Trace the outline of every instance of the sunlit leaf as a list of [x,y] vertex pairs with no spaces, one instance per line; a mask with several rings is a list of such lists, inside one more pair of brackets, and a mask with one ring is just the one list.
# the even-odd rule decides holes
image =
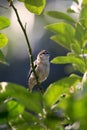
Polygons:
[[7,18],[3,16],[0,16],[0,30],[5,28],[9,26],[10,24],[10,20]]
[[82,46],[84,48],[86,44],[87,40],[87,29],[82,26],[84,25],[77,23],[76,28],[75,37],[78,42],[81,48]]
[[[33,115],[28,112],[24,111],[23,113],[14,118],[9,118],[10,123],[11,123],[12,128],[15,128],[17,130],[25,130],[23,129],[28,130],[33,130],[30,128],[34,127],[35,128],[37,127],[33,124],[36,123],[36,124],[39,123],[39,120],[37,116]],[[39,129],[39,126],[38,127]]]
[[67,64],[68,63],[75,64],[79,67],[81,72],[85,72],[86,71],[86,67],[84,62],[82,58],[73,56],[59,56],[55,58],[50,62],[57,64]]
[[75,42],[71,44],[71,48],[72,52],[73,52],[78,55],[81,54],[81,48],[78,42],[76,40]]
[[45,6],[46,2],[46,0],[25,0],[25,5],[27,9],[31,12],[37,14],[35,15],[40,15],[42,12]]
[[52,40],[59,44],[63,47],[70,50],[70,40],[65,37],[64,35],[60,34],[52,36],[51,35],[51,40]]
[[87,0],[83,0],[82,3],[83,6],[87,5]]
[[0,62],[6,64],[7,64],[6,61],[6,60],[1,50],[0,51]]
[[42,111],[42,98],[40,94],[38,93],[30,93],[22,86],[10,83],[2,82],[0,85],[0,102],[3,101],[9,97],[10,98],[15,98],[18,102],[19,100],[19,103],[23,105],[24,106],[26,106],[24,107],[30,111],[31,111],[31,110],[37,113],[41,113]]
[[14,100],[9,100],[11,101],[8,100],[6,104],[6,105],[8,112],[8,118],[14,118],[12,117],[16,118],[14,117],[18,116],[23,113],[24,109],[24,107],[18,102]]
[[62,12],[54,11],[48,11],[44,13],[47,14],[49,16],[54,18],[66,20],[66,21],[75,23],[75,20],[73,18],[66,14]]
[[64,78],[56,82],[55,82],[48,87],[44,95],[44,97],[45,103],[47,107],[52,107],[53,104],[59,99],[62,94],[68,94],[70,92],[70,88],[72,85],[73,87],[75,83],[80,80],[80,77],[76,75],[72,75],[72,76]]
[[53,32],[58,33],[50,38],[55,41],[59,44],[60,44],[65,47],[69,49],[70,49],[70,44],[73,42],[75,33],[75,29],[74,29],[72,25],[71,27],[71,25],[66,23],[60,22],[61,23],[57,23],[51,24],[46,26],[45,28]]
[[81,126],[83,123],[83,127],[85,124],[87,127],[86,123],[87,124],[86,122],[87,114],[86,110],[87,106],[87,95],[82,97],[81,98],[82,92],[77,93],[79,92],[76,93],[72,96],[70,98],[67,103],[67,109],[66,110],[72,122],[73,120],[73,122],[78,121],[79,122],[80,120]]
[[69,99],[66,104],[67,104],[66,113],[67,111],[69,118],[70,116],[70,120],[72,123],[78,121],[80,128],[80,129],[84,129],[87,128],[87,121],[86,123],[87,114],[86,110],[87,106],[87,83],[86,81],[83,85],[83,89],[75,92],[73,95],[71,95]]
[[6,38],[5,34],[1,34],[0,32],[0,48],[4,47],[4,45],[5,47],[8,41],[7,36]]
[[[59,34],[66,35],[68,37],[71,36],[71,38],[74,37],[75,31],[75,29],[73,28],[74,27],[69,24],[62,22],[57,23],[51,24],[46,26],[45,28],[53,32],[55,32]],[[68,36],[68,35],[69,35],[70,36]]]
[[79,19],[83,27],[87,29],[87,5],[83,7],[80,13],[80,18]]

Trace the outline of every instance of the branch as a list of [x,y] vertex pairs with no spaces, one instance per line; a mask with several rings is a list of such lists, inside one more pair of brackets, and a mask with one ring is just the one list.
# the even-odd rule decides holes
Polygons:
[[10,4],[10,5],[13,9],[16,15],[19,25],[20,25],[25,37],[28,48],[29,55],[31,67],[32,67],[32,70],[34,74],[37,84],[38,88],[41,93],[43,93],[43,90],[38,79],[38,76],[35,70],[35,67],[33,61],[33,56],[32,51],[29,40],[27,34],[26,29],[23,25],[21,21],[17,10],[14,5],[12,0],[8,0],[8,1]]

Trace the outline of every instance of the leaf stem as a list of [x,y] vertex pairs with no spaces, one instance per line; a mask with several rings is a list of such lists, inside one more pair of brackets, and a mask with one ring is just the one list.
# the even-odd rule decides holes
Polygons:
[[14,5],[12,0],[8,0],[8,1],[10,4],[10,5],[13,9],[15,13],[19,24],[24,34],[28,48],[29,55],[31,67],[32,67],[32,70],[34,74],[37,84],[38,88],[41,93],[43,93],[43,90],[40,84],[37,73],[36,74],[35,67],[33,61],[33,56],[32,51],[29,40],[27,34],[26,29],[23,25],[21,21],[17,10]]

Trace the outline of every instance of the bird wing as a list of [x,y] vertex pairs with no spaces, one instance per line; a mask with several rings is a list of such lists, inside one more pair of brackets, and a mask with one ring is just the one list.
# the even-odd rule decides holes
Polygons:
[[[33,72],[32,67],[31,67],[28,74],[28,80],[30,76],[32,72]],[[34,62],[34,66],[36,69],[37,65],[36,61],[34,61]]]

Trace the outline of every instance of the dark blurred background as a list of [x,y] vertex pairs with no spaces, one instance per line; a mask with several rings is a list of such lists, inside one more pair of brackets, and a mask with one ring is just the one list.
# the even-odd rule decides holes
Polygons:
[[[6,29],[2,30],[1,32],[6,34],[9,40],[9,41],[6,47],[2,49],[5,56],[9,64],[8,66],[6,65],[0,64],[0,81],[4,81],[11,82],[23,85],[26,87],[27,87],[27,78],[28,72],[30,68],[29,63],[28,51],[26,42],[22,31],[17,21],[14,11],[11,9],[6,1],[7,0],[0,0],[0,5],[2,5],[8,8],[9,9],[1,8],[0,6],[0,15],[3,15],[11,19],[11,26]],[[43,14],[40,16],[36,16],[25,9],[25,8],[23,4],[24,3],[18,2],[15,0],[15,7],[17,8],[20,15],[20,17],[24,25],[27,24],[27,31],[31,45],[33,52],[34,56],[34,60],[35,59],[39,51],[45,49],[49,51],[51,56],[50,59],[50,60],[56,56],[65,55],[68,51],[56,43],[54,41],[50,40],[50,35],[51,37],[53,33],[49,32],[49,31],[44,29],[44,26],[51,23],[57,22],[58,20],[51,18]],[[51,67],[50,74],[47,80],[43,83],[42,84],[45,89],[49,84],[66,76],[70,74],[70,66],[64,65],[59,65],[51,64]],[[67,8],[71,6],[72,2],[72,0],[47,0],[47,4],[45,10],[43,11],[54,10],[62,11],[66,12]]]

